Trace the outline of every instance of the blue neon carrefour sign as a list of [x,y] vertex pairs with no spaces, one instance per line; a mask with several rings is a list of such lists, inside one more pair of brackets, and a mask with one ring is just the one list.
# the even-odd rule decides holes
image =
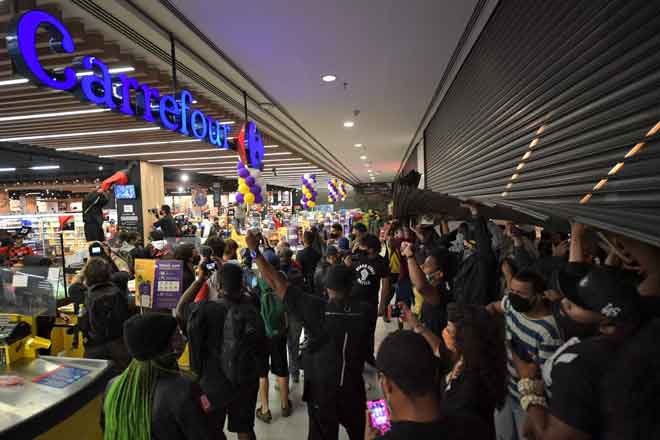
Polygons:
[[[32,10],[21,14],[12,21],[6,38],[8,51],[14,62],[17,72],[39,85],[71,92],[83,100],[129,115],[142,118],[146,121],[159,124],[166,129],[201,140],[222,149],[236,149],[228,140],[229,128],[219,121],[192,107],[193,97],[189,90],[183,89],[175,95],[170,94],[161,96],[157,88],[145,84],[140,84],[137,79],[122,73],[113,76],[101,59],[91,56],[85,56],[75,59],[72,66],[57,71],[44,69],[39,59],[36,42],[37,32],[42,28],[50,34],[49,44],[52,51],[63,53],[72,53],[76,50],[73,38],[63,23],[49,13],[38,10]],[[245,155],[250,167],[261,169],[264,152],[260,135],[250,137],[259,141],[242,146],[248,150]],[[94,74],[78,77],[77,72],[81,70],[91,70]],[[251,122],[252,130],[257,130],[255,124]]]

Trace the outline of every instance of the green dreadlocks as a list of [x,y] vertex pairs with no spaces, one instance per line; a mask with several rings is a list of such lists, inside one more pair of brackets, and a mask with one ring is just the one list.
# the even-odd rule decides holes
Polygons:
[[104,403],[105,423],[104,440],[151,440],[151,416],[153,395],[158,375],[158,368],[153,361],[139,361],[134,359],[127,368],[111,386]]

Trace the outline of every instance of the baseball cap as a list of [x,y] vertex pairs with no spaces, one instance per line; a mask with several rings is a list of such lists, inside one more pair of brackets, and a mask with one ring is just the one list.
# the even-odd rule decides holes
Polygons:
[[433,217],[425,215],[421,217],[419,224],[421,226],[434,226],[435,224]]
[[591,267],[585,274],[585,266],[575,266],[572,262],[567,269],[558,273],[556,278],[560,293],[569,300],[580,307],[600,314],[614,321],[623,322],[635,321],[640,317],[641,309],[641,300],[635,286],[623,280],[616,269],[610,268]]

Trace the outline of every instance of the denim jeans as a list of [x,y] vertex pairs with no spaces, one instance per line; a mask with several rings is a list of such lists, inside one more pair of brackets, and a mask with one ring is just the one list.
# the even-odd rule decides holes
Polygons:
[[515,397],[508,395],[504,405],[501,410],[495,410],[494,417],[496,436],[496,440],[527,440],[523,434],[523,429],[526,418],[526,414]]

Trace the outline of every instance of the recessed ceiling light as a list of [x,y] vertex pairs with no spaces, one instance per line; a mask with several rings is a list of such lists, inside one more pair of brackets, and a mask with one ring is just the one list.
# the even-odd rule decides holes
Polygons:
[[374,172],[370,169],[366,171],[370,174]]
[[176,140],[172,141],[163,141],[143,142],[133,143],[113,144],[109,144],[90,146],[68,147],[60,148],[56,148],[56,151],[71,151],[84,150],[97,149],[120,148],[125,147],[144,146],[148,146],[168,144],[188,143],[195,142],[200,142],[200,139],[189,139]]
[[0,172],[11,172],[16,171],[16,168],[10,167],[8,168],[0,168]]
[[85,132],[64,133],[48,135],[41,135],[5,138],[0,138],[0,142],[7,142],[33,140],[53,139],[74,137],[83,136],[101,135],[123,133],[150,131],[160,130],[160,127],[144,127],[142,128],[121,129],[113,130],[105,130]]
[[104,167],[103,165],[99,165],[98,168],[99,171],[103,171]]
[[29,80],[25,78],[16,78],[18,79],[13,79],[0,81],[0,86],[11,85],[23,84],[29,82]]
[[179,193],[183,193],[184,192],[184,188],[182,187],[178,187],[178,191]]
[[45,165],[41,166],[33,166],[29,168],[32,170],[47,170],[58,169],[61,167],[58,165]]
[[357,143],[353,145],[355,146],[353,147],[359,148],[363,147],[363,144],[361,143]]
[[77,115],[97,113],[110,111],[110,108],[95,108],[97,109],[78,110],[61,112],[43,113],[0,117],[0,122],[4,122],[18,120],[38,119],[45,118],[50,118],[64,116],[72,116]]
[[321,79],[325,82],[332,82],[336,80],[337,79],[336,75],[330,74],[326,74],[321,77]]
[[344,127],[346,128],[350,128],[354,127],[355,123],[352,121],[345,121],[343,124]]
[[366,160],[367,158],[367,156],[365,155],[363,155],[361,156],[360,157],[361,160]]
[[189,178],[188,174],[182,174],[180,177],[180,178],[182,182],[186,182],[190,179]]

